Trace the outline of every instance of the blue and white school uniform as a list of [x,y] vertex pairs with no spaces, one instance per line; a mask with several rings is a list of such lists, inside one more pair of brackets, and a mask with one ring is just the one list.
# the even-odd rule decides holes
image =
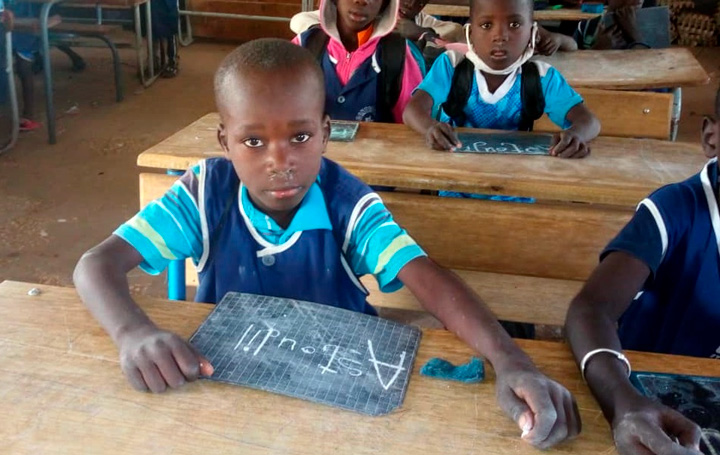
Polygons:
[[316,302],[372,314],[374,310],[365,300],[367,292],[359,281],[360,276],[370,273],[375,276],[382,291],[391,292],[403,286],[396,275],[410,261],[425,254],[410,236],[397,225],[377,194],[334,162],[324,159],[317,180],[308,191],[287,229],[282,229],[268,216],[255,207],[229,161],[223,158],[204,160],[186,172],[163,197],[151,203],[114,232],[133,246],[143,257],[142,269],[151,274],[158,274],[173,260],[191,257],[197,266],[200,280],[196,301],[216,303],[228,291],[248,292]]
[[637,350],[704,357],[720,357],[720,217],[718,207],[718,163],[715,157],[699,173],[685,181],[660,188],[640,203],[633,218],[603,252],[600,260],[614,251],[623,251],[643,261],[651,269],[651,277],[620,320],[619,334],[623,348]]

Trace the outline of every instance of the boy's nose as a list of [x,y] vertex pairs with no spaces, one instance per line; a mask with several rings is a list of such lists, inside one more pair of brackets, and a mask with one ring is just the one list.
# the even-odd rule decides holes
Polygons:
[[494,27],[494,32],[492,38],[494,43],[495,42],[501,42],[509,40],[508,39],[509,33],[509,29],[507,26],[501,25],[496,26],[498,27]]
[[294,161],[289,149],[289,144],[280,144],[276,143],[269,146],[268,161],[268,169],[272,172],[285,172],[293,167],[293,161]]

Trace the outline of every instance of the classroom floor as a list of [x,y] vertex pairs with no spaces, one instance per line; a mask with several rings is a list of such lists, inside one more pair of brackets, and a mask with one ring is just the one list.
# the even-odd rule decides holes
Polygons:
[[[181,71],[177,79],[159,80],[151,88],[143,89],[135,76],[134,54],[130,51],[122,51],[127,100],[115,104],[110,61],[103,49],[83,49],[79,51],[87,59],[88,67],[83,73],[73,73],[63,55],[55,52],[52,59],[56,81],[55,99],[58,116],[58,144],[48,146],[44,129],[22,135],[14,149],[0,156],[0,281],[7,279],[68,286],[72,284],[72,270],[77,260],[84,251],[110,234],[114,228],[134,214],[138,207],[138,169],[135,163],[139,153],[205,114],[214,110],[212,79],[214,69],[234,45],[205,42],[199,42],[181,50]],[[698,141],[702,115],[712,113],[714,96],[720,77],[720,48],[702,48],[693,50],[713,79],[710,85],[685,90],[679,141]],[[131,273],[130,281],[134,292],[156,296],[165,296],[164,277],[151,277],[139,271]],[[42,77],[36,76],[37,118],[44,122],[44,102]]]

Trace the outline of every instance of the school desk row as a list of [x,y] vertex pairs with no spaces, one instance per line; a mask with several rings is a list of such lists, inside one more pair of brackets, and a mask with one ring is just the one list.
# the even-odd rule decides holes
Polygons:
[[[592,143],[593,153],[583,160],[566,160],[544,156],[484,155],[433,151],[427,148],[421,136],[403,125],[362,122],[353,143],[329,142],[326,156],[336,161],[369,184],[418,189],[447,190],[534,197],[538,203],[525,204],[446,198],[399,191],[382,194],[383,200],[396,219],[438,263],[454,270],[481,295],[498,317],[507,320],[562,325],[569,303],[596,264],[598,253],[631,217],[636,203],[662,185],[682,180],[699,171],[705,158],[697,145],[664,141],[599,137]],[[222,155],[216,140],[217,114],[209,114],[139,155],[137,165],[159,169],[184,169],[204,158]],[[140,178],[141,206],[162,195],[177,177],[155,173],[141,173]],[[170,299],[184,299],[185,285],[196,285],[197,278],[192,265],[175,264],[168,273]],[[363,280],[371,292],[369,301],[375,305],[406,310],[420,310],[414,298],[405,290],[381,297],[381,303],[375,302],[377,287],[371,278]]]
[[[466,345],[445,330],[424,330],[405,401],[399,410],[382,417],[372,417],[252,389],[202,380],[160,395],[136,392],[130,387],[119,369],[117,350],[109,338],[83,306],[73,289],[7,281],[0,284],[0,394],[5,404],[0,425],[3,452],[8,455],[86,453],[149,455],[170,454],[175,455],[237,453],[305,455],[321,453],[354,454],[412,454],[479,453],[498,455],[541,453],[519,439],[520,429],[497,408],[492,369],[483,383],[470,385],[427,378],[418,374],[420,366],[433,357],[441,357],[457,364],[466,362],[473,354]],[[517,340],[544,373],[566,386],[575,395],[583,422],[582,435],[553,449],[551,453],[594,455],[616,454],[611,435],[598,407],[582,380],[566,344]],[[138,302],[159,326],[188,338],[213,308],[209,305],[137,297]],[[631,352],[627,354],[635,370],[720,376],[720,365],[714,360]],[[41,290],[38,296],[27,295],[32,287]]]

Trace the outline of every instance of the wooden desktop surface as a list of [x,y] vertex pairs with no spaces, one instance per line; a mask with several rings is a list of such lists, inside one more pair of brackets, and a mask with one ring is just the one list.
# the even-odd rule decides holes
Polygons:
[[[633,207],[651,192],[663,185],[683,180],[700,171],[706,160],[698,144],[645,139],[631,139],[600,137],[591,143],[592,154],[580,160],[538,156],[486,155],[434,151],[428,148],[420,135],[404,125],[394,124],[362,123],[353,142],[330,142],[326,155],[369,184],[433,190],[447,190],[534,197],[541,200],[558,201],[573,201]],[[216,138],[217,113],[204,116],[138,156],[138,166],[184,170],[201,159],[223,155]]]
[[[497,408],[492,370],[482,384],[470,385],[427,378],[418,374],[419,367],[432,357],[441,357],[456,363],[467,362],[472,354],[464,344],[444,330],[425,330],[405,401],[399,410],[383,417],[370,417],[270,393],[203,380],[160,395],[136,392],[128,385],[119,368],[117,349],[80,302],[74,289],[7,281],[0,284],[0,395],[4,403],[0,431],[4,454],[45,454],[92,453],[145,455],[215,453],[302,454],[334,453],[345,454],[517,454],[540,453],[519,439],[519,429]],[[583,420],[583,433],[576,439],[553,449],[553,454],[615,454],[607,424],[582,380],[565,344],[534,341],[519,342],[544,372],[565,385],[575,395]],[[212,309],[209,305],[144,298],[137,300],[159,326],[188,338]],[[628,353],[635,370],[710,375],[720,375],[720,364],[714,360],[636,353]],[[28,296],[30,288],[39,288],[40,296]]]

